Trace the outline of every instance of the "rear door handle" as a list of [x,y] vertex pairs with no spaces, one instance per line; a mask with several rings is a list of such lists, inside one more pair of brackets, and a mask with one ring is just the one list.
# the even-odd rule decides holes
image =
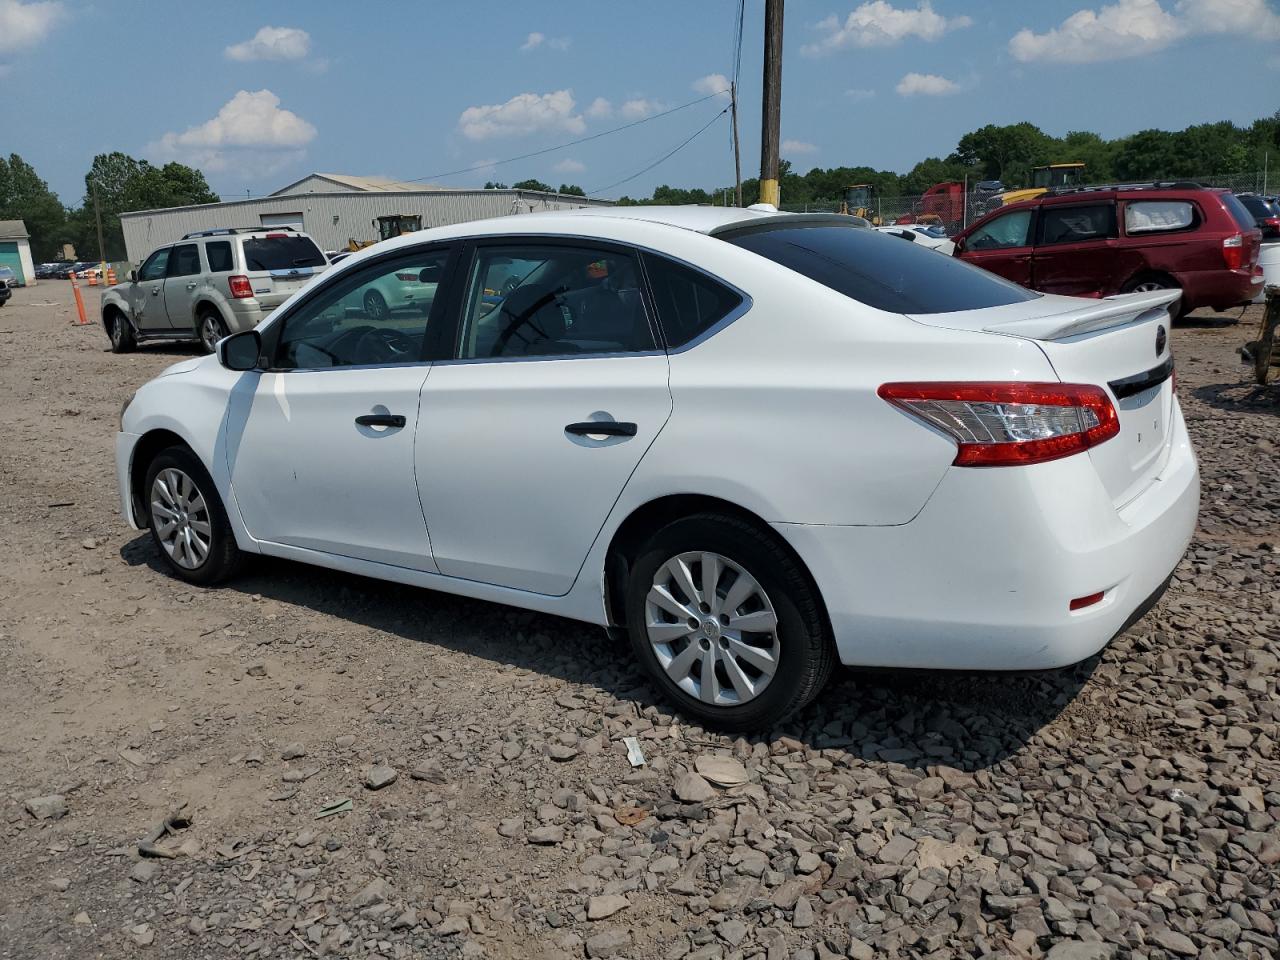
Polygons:
[[565,432],[577,435],[601,435],[630,437],[636,435],[638,428],[636,423],[632,422],[604,421],[588,421],[572,423],[565,426]]
[[406,424],[406,419],[404,415],[384,414],[369,414],[355,417],[355,424],[363,426],[381,426],[403,428]]

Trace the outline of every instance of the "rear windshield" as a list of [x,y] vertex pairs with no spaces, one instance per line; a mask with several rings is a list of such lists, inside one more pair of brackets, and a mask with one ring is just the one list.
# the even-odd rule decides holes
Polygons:
[[1275,216],[1280,208],[1275,201],[1259,196],[1238,196],[1237,199],[1256,217],[1270,217]]
[[1229,193],[1225,193],[1220,195],[1224,204],[1239,227],[1246,231],[1253,231],[1257,229],[1256,217],[1248,211],[1235,195]]
[[309,237],[288,235],[283,235],[276,237],[247,238],[242,242],[246,271],[273,270],[285,270],[302,267],[313,267],[326,266],[327,262],[319,249]]
[[933,314],[996,307],[1035,299],[1039,295],[962,261],[917,244],[904,242],[898,237],[863,228],[827,225],[745,229],[717,236],[797,272],[859,302],[883,311],[908,314]]

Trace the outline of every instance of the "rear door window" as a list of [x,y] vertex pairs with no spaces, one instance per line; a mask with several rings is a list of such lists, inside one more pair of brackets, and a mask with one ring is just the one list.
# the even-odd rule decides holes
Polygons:
[[1114,203],[1089,205],[1069,206],[1047,205],[1041,208],[1039,245],[1049,245],[1116,238],[1116,215]]
[[286,234],[273,236],[252,237],[242,240],[246,271],[273,271],[326,266],[327,262],[319,249],[309,237]]
[[[908,314],[932,314],[995,307],[1036,299],[1039,295],[966,262],[880,232],[849,226],[791,226],[777,225],[728,231],[717,236],[791,269],[857,301],[880,310]],[[1029,218],[1030,211],[1019,211]]]
[[230,272],[233,268],[231,245],[229,241],[212,241],[205,244],[205,248],[209,271],[214,273],[225,272]]
[[704,274],[661,256],[645,253],[644,262],[662,330],[668,347],[674,349],[685,345],[705,333],[733,312],[744,300],[738,293]]
[[1125,230],[1127,234],[1151,233],[1187,229],[1195,223],[1195,209],[1193,204],[1187,201],[1167,200],[1152,200],[1150,201],[1129,201],[1125,208]]

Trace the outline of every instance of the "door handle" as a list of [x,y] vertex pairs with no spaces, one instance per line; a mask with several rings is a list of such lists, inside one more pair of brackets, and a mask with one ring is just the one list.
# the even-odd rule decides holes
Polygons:
[[363,426],[382,426],[398,428],[403,428],[406,424],[406,419],[404,415],[384,414],[368,414],[355,417],[355,424]]
[[186,289],[191,290],[196,288],[197,283],[193,282],[186,283]]
[[572,423],[565,426],[565,432],[577,435],[600,435],[630,437],[637,435],[638,426],[633,422],[603,421],[588,421]]
[[161,289],[160,287],[153,287],[151,291],[151,296],[159,296]]

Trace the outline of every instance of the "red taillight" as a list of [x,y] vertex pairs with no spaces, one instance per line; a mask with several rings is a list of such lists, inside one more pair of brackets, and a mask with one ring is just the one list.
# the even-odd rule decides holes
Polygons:
[[1082,597],[1074,599],[1069,602],[1069,610],[1075,611],[1095,604],[1103,600],[1106,591],[1099,591],[1099,592]]
[[416,272],[397,272],[395,275],[397,279],[403,282],[418,282],[420,278],[420,273],[415,271]]
[[229,288],[232,297],[237,299],[250,298],[254,295],[251,284],[248,278],[240,275],[228,277]]
[[1233,270],[1238,270],[1243,266],[1244,258],[1243,236],[1239,234],[1223,239],[1223,252],[1226,268]]
[[265,239],[287,239],[289,236],[289,234],[283,233],[269,233],[265,235]]
[[877,394],[913,416],[949,435],[958,444],[954,466],[1009,466],[1039,463],[1069,456],[1102,443],[1119,433],[1118,416],[1109,396],[1101,387],[1077,384],[1002,382],[922,382],[883,384]]

